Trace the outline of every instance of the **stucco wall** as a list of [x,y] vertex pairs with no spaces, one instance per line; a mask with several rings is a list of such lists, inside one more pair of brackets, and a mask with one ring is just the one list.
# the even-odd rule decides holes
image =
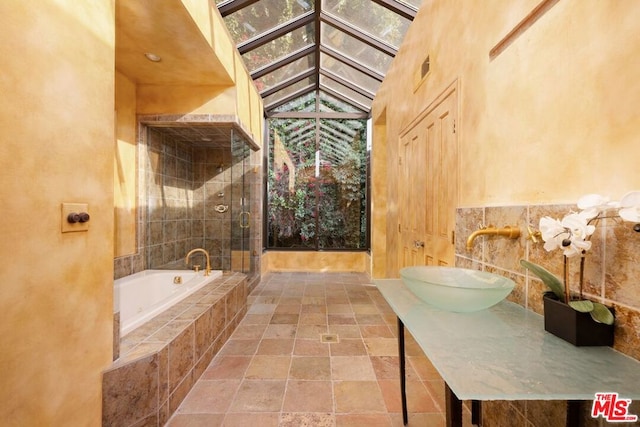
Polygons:
[[[629,190],[640,188],[640,169],[637,165],[638,143],[637,101],[640,97],[640,63],[635,59],[640,51],[640,40],[637,36],[637,22],[640,15],[640,1],[565,0],[551,3],[546,11],[513,39],[499,55],[491,58],[488,52],[539,4],[540,0],[519,1],[499,0],[472,2],[461,0],[436,0],[423,3],[374,101],[373,161],[387,167],[373,167],[373,203],[388,207],[385,218],[374,217],[373,229],[374,243],[373,253],[374,270],[384,274],[394,270],[398,251],[397,230],[398,172],[397,146],[400,133],[444,88],[457,80],[460,95],[457,132],[459,152],[459,206],[477,206],[531,203],[573,203],[580,195],[595,192],[618,198]],[[415,76],[427,54],[430,58],[431,70],[420,86]],[[382,261],[378,255],[383,249],[387,256]]]
[[[91,426],[100,425],[102,370],[110,364],[112,352],[113,233],[114,83],[114,6],[112,1],[95,2],[57,1],[6,1],[0,3],[0,55],[3,59],[0,77],[0,127],[0,196],[3,220],[0,224],[0,313],[0,420],[7,426],[64,425]],[[62,202],[88,203],[91,217],[87,232],[61,233]]]
[[135,253],[137,249],[136,232],[137,206],[137,187],[136,180],[137,176],[136,113],[136,85],[122,74],[117,72],[116,77],[115,105],[116,111],[116,139],[114,167],[114,199],[115,207],[114,212],[115,230],[114,234],[115,256]]
[[262,273],[265,274],[269,272],[294,272],[298,271],[321,272],[369,272],[370,258],[366,252],[357,252],[305,251],[301,252],[291,251],[281,251],[271,250],[264,253],[262,257]]

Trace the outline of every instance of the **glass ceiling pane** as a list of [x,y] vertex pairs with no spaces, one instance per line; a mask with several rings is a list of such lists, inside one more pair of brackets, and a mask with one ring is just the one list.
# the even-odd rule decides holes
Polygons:
[[310,129],[306,132],[295,135],[290,136],[290,137],[289,141],[291,145],[296,145],[302,143],[308,143],[311,141],[315,141],[316,137],[316,132],[315,125],[314,127]]
[[314,129],[314,122],[307,119],[291,119],[291,122],[286,124],[283,129],[290,133],[290,136],[297,136],[308,131],[310,129]]
[[258,79],[254,80],[255,85],[259,92],[262,92],[269,89],[283,81],[309,70],[315,67],[315,55],[312,54],[301,58],[274,71]]
[[371,107],[372,100],[362,95],[357,92],[338,83],[322,75],[320,77],[320,84],[338,93],[347,98],[355,101],[368,109]]
[[323,10],[328,13],[348,23],[373,37],[380,39],[398,49],[411,21],[404,18],[386,8],[375,3],[371,0],[351,0],[347,2],[343,0],[323,0]]
[[322,91],[320,91],[320,112],[335,112],[358,113],[362,111],[333,97],[329,95]]
[[279,25],[294,19],[305,13],[314,10],[314,0],[261,0],[256,3],[241,9],[234,13],[224,18],[225,23],[229,29],[236,44],[238,44],[263,34],[268,31]]
[[297,130],[291,132],[290,137],[293,138],[304,138],[311,134],[315,134],[315,126],[313,122],[314,121],[307,121],[302,123],[307,123],[307,124],[303,126],[299,123],[298,124],[296,128]]
[[311,45],[315,44],[315,38],[314,25],[310,24],[297,29],[271,42],[245,53],[242,57],[250,73],[261,67],[276,61],[290,53]]
[[323,124],[329,128],[338,130],[341,133],[350,135],[350,140],[363,125],[360,120],[354,120],[342,119],[338,120],[328,119],[323,119]]
[[314,91],[307,94],[297,98],[275,109],[274,111],[279,112],[315,112],[315,102],[316,100],[315,91]]
[[265,98],[264,99],[264,105],[267,106],[285,98],[299,90],[314,84],[314,77],[309,77],[287,87]]
[[358,70],[321,52],[320,59],[321,68],[331,71],[338,76],[355,84],[355,85],[368,91],[374,96],[382,82],[372,78]]
[[334,49],[343,55],[384,75],[388,69],[393,58],[377,49],[368,45],[330,25],[321,22],[321,43]]
[[364,128],[362,120],[330,119],[320,119],[320,141],[321,155],[325,158],[329,157],[329,160],[336,161],[340,164],[348,161],[353,158],[354,150],[358,150],[363,137]]

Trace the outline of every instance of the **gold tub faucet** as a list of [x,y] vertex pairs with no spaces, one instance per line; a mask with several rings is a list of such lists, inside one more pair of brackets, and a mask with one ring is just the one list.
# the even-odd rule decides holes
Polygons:
[[469,236],[467,240],[466,245],[467,250],[472,250],[475,238],[481,235],[504,236],[512,239],[516,239],[520,237],[520,229],[516,226],[505,226],[502,228],[498,228],[494,226],[490,225],[481,228],[475,231]]
[[204,274],[205,276],[209,276],[211,271],[210,259],[209,254],[205,249],[199,248],[195,248],[188,252],[185,258],[185,264],[189,265],[189,259],[191,255],[198,252],[202,252],[205,256],[206,260],[206,265]]

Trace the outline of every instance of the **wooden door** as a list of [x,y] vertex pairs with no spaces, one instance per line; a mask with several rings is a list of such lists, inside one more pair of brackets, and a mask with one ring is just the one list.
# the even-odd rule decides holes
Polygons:
[[415,123],[401,138],[400,146],[401,176],[399,192],[401,258],[400,267],[411,265],[453,265],[455,254],[453,233],[455,225],[455,210],[457,206],[458,167],[457,156],[456,114],[457,108],[457,93],[453,85],[449,90],[445,91],[414,123]]
[[424,156],[426,146],[421,128],[414,128],[401,139],[400,156],[399,164],[401,177],[399,194],[401,198],[400,203],[401,208],[399,213],[400,221],[399,227],[401,248],[400,267],[415,265],[421,265],[424,254],[423,242],[419,241],[418,237],[424,233],[424,212],[426,205],[424,197],[417,197],[423,192],[426,185],[424,181],[425,173],[424,165],[420,166],[420,161]]

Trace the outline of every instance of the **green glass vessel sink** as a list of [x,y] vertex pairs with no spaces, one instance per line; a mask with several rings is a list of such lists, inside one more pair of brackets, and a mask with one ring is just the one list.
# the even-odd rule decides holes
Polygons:
[[403,282],[414,295],[425,303],[443,310],[455,312],[472,312],[482,310],[490,307],[501,301],[509,295],[515,286],[514,281],[501,275],[475,270],[451,267],[421,266],[401,268],[400,273]]

